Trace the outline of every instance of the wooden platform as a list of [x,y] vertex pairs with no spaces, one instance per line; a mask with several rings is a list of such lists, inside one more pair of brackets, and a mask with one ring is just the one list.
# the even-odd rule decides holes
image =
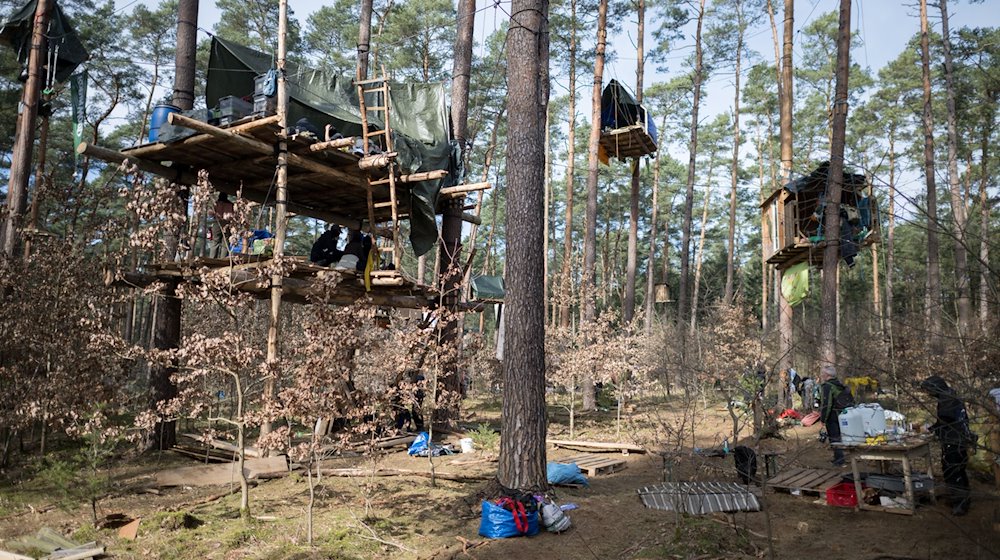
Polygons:
[[600,137],[600,144],[610,157],[615,157],[623,161],[629,158],[642,157],[653,153],[657,150],[657,146],[642,124],[636,124],[607,131],[602,131]]
[[[769,264],[775,265],[779,270],[783,270],[801,262],[807,261],[812,266],[818,267],[822,266],[824,255],[825,245],[823,241],[812,243],[805,241],[798,241],[777,251],[765,261]],[[858,251],[880,240],[878,232],[873,232],[858,243]]]
[[775,489],[790,491],[797,490],[804,493],[825,494],[826,490],[839,483],[847,472],[834,470],[799,468],[789,468],[768,480],[767,485]]
[[626,468],[627,460],[620,458],[613,458],[605,455],[585,454],[581,454],[558,460],[557,462],[563,464],[569,464],[574,463],[590,477],[609,474]]

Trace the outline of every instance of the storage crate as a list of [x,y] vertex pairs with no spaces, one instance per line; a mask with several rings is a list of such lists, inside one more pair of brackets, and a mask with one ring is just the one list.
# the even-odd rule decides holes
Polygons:
[[826,491],[826,500],[828,505],[840,507],[856,507],[858,503],[854,482],[842,482],[830,488]]
[[254,95],[253,114],[256,116],[268,116],[276,113],[276,97],[269,97],[261,95]]
[[[891,492],[902,495],[905,491],[905,482],[902,476],[879,474],[872,474],[868,475],[865,481],[868,486]],[[920,474],[913,474],[911,478],[913,490],[916,495],[929,494],[933,492],[934,482],[932,478],[926,475]]]
[[252,104],[236,96],[227,96],[219,99],[219,118],[229,118],[232,122],[249,115],[253,109]]
[[262,74],[254,77],[254,96],[264,95],[267,78],[267,74]]

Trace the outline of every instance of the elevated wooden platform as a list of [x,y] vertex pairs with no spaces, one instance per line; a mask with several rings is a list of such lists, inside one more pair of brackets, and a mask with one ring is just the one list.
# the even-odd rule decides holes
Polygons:
[[[801,262],[808,261],[811,266],[820,267],[823,263],[823,253],[825,249],[825,242],[811,243],[807,241],[797,241],[775,252],[766,262],[777,267],[778,270],[783,270]],[[873,244],[879,240],[878,232],[872,232],[857,244],[860,253],[860,250]]]
[[600,144],[609,156],[618,158],[623,161],[629,158],[642,157],[653,153],[657,150],[657,146],[642,124],[636,124],[607,131],[602,131],[600,137]]
[[[286,257],[285,262],[291,264],[282,279],[283,299],[295,303],[310,303],[323,302],[345,305],[356,303],[417,309],[437,306],[437,289],[417,283],[399,270],[372,271],[372,290],[367,293],[362,274],[353,270],[345,270],[319,266],[308,262],[302,257]],[[240,256],[233,259],[201,258],[176,262],[154,263],[137,273],[124,273],[108,281],[131,286],[148,285],[156,281],[180,280],[197,284],[209,275],[228,275],[235,289],[263,299],[270,296],[272,258],[256,256]]]

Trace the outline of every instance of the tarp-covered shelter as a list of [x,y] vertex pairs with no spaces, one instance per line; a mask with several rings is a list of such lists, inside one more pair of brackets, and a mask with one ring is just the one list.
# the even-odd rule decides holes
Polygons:
[[[829,162],[823,162],[811,173],[790,182],[767,198],[761,206],[764,229],[770,251],[765,250],[764,259],[782,270],[807,259],[815,266],[822,262],[822,250],[817,250],[817,245],[824,241],[824,221],[829,178]],[[860,248],[871,244],[877,239],[879,226],[877,201],[869,193],[869,183],[864,175],[844,173],[840,204],[841,229],[840,234],[840,256],[850,265]]]
[[[53,8],[50,15],[50,23],[46,32],[49,52],[57,53],[55,77],[56,81],[63,82],[72,74],[77,67],[88,59],[89,54],[82,44],[71,23],[57,3],[53,3]],[[37,7],[37,0],[31,0],[10,16],[0,27],[0,41],[14,49],[20,64],[26,65],[30,51],[34,17]]]
[[637,103],[633,95],[615,80],[611,80],[602,93],[601,104],[601,133],[600,142],[606,153],[621,160],[648,155],[657,150],[657,131],[654,123],[643,106]]
[[[443,169],[454,171],[448,121],[447,98],[443,84],[410,84],[391,83],[390,98],[394,150],[398,153],[397,162],[404,174]],[[288,63],[287,71],[289,87],[289,123],[295,123],[304,117],[321,130],[329,123],[345,136],[360,135],[362,123],[358,100],[358,92],[351,78]],[[270,55],[216,37],[212,39],[206,88],[206,106],[215,107],[221,97],[231,96],[248,98],[254,93],[254,78],[273,68],[273,59]],[[410,239],[416,254],[422,255],[432,247],[437,238],[435,210],[439,188],[455,183],[459,179],[454,172],[444,179],[410,184]],[[369,126],[380,130],[385,126],[369,115]],[[365,98],[369,106],[384,104],[383,100]]]

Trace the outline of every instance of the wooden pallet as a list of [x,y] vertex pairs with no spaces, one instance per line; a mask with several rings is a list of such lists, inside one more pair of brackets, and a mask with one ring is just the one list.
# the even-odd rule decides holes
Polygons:
[[569,464],[574,463],[589,476],[593,476],[610,474],[626,467],[627,459],[610,457],[605,455],[587,454],[581,454],[559,460],[558,462],[564,464]]
[[768,486],[778,490],[792,491],[796,490],[807,493],[825,494],[826,490],[840,482],[845,473],[840,471],[824,469],[790,468],[767,480]]

